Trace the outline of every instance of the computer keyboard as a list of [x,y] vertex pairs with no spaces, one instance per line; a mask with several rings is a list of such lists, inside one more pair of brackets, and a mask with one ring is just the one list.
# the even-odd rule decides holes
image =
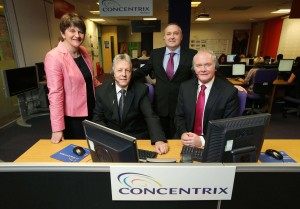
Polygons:
[[201,148],[195,147],[185,146],[185,144],[182,148],[181,152],[181,156],[183,154],[190,154],[193,161],[197,161],[201,162],[202,160],[203,149]]
[[157,154],[156,152],[147,150],[139,149],[138,148],[138,153],[139,159],[147,160],[145,159],[149,158],[156,158]]

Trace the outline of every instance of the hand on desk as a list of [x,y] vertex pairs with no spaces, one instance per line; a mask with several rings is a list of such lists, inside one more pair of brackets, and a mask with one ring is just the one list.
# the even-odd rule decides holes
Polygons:
[[157,153],[159,154],[163,154],[167,153],[169,148],[168,149],[168,144],[162,141],[157,141],[155,144],[155,148]]
[[64,141],[63,131],[57,131],[59,132],[54,132],[52,133],[51,142],[55,144],[59,143],[60,141]]
[[191,132],[186,132],[181,135],[181,141],[183,145],[197,147],[203,147],[202,142],[199,135],[196,134]]

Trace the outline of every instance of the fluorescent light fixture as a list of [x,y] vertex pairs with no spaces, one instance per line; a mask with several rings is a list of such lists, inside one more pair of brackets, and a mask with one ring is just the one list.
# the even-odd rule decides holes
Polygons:
[[91,13],[95,15],[101,14],[100,13],[99,9],[98,11],[88,11]]
[[197,7],[202,3],[198,1],[196,3],[196,1],[192,1],[191,3],[191,7]]
[[208,21],[212,18],[210,18],[208,13],[203,13],[199,14],[195,20],[196,21]]
[[290,13],[290,9],[279,9],[277,10],[270,13]]
[[105,20],[100,18],[91,18],[90,20],[94,22],[105,22]]
[[143,20],[157,20],[157,18],[143,18]]

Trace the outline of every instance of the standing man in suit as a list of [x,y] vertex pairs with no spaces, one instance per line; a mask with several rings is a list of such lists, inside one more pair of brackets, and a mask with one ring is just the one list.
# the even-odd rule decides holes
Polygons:
[[[177,24],[171,23],[164,29],[164,39],[166,46],[164,47],[153,50],[147,63],[141,68],[135,71],[133,75],[134,79],[141,78],[150,74],[154,73],[156,79],[154,104],[154,108],[160,119],[162,126],[167,138],[172,139],[176,131],[174,124],[174,118],[180,84],[184,81],[191,79],[192,75],[191,69],[192,65],[192,59],[197,52],[196,50],[190,49],[186,49],[179,47],[183,38],[181,28]],[[173,69],[171,66],[171,72],[169,73],[168,69],[170,69],[169,65],[171,54],[173,58]]]
[[114,81],[105,84],[96,89],[96,105],[95,105],[93,121],[97,123],[108,127],[115,130],[132,136],[139,139],[151,139],[151,143],[155,145],[156,150],[160,155],[168,152],[168,144],[166,143],[166,139],[160,123],[159,117],[153,111],[148,95],[148,88],[145,84],[138,82],[131,82],[132,68],[131,58],[126,54],[119,54],[114,59],[112,68],[114,77]]
[[200,51],[194,56],[193,63],[193,69],[195,74],[195,78],[185,82],[180,86],[175,118],[175,124],[178,136],[181,138],[183,145],[200,147],[205,145],[205,141],[202,135],[205,135],[207,127],[208,121],[213,120],[238,116],[239,105],[237,89],[230,82],[215,75],[216,55],[211,51],[205,50],[207,51]]

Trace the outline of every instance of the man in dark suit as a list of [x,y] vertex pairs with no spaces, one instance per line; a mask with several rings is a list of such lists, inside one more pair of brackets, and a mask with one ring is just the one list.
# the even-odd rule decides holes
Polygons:
[[[228,81],[215,75],[215,67],[217,60],[215,54],[211,51],[199,51],[195,56],[193,60],[193,69],[195,74],[195,78],[185,82],[180,87],[175,118],[175,124],[178,136],[180,137],[184,145],[200,147],[205,145],[205,141],[202,135],[205,135],[207,127],[208,121],[212,120],[238,116],[239,105],[237,89]],[[204,105],[199,109],[198,103],[202,100]],[[200,97],[199,92],[203,95]]]
[[112,68],[114,77],[114,81],[100,86],[96,90],[96,105],[95,105],[93,121],[97,123],[108,127],[115,130],[132,136],[138,139],[149,139],[150,134],[151,143],[155,144],[156,150],[160,155],[168,151],[168,145],[163,131],[161,127],[159,118],[153,111],[148,95],[148,88],[145,84],[138,82],[130,82],[132,73],[132,66],[130,57],[126,54],[120,54],[115,57],[113,61],[113,66]]
[[[154,74],[156,79],[154,103],[154,108],[156,112],[160,118],[162,126],[167,138],[173,138],[176,130],[174,124],[174,118],[180,84],[184,81],[189,80],[192,76],[191,68],[192,66],[192,59],[197,52],[196,50],[190,49],[185,49],[180,47],[181,42],[183,38],[181,28],[177,24],[171,23],[165,28],[164,35],[164,39],[166,47],[159,48],[153,50],[147,63],[141,68],[133,72],[134,79],[141,78],[148,75]],[[171,53],[174,53],[173,60],[173,75],[169,78],[167,73],[168,63],[171,57]]]

